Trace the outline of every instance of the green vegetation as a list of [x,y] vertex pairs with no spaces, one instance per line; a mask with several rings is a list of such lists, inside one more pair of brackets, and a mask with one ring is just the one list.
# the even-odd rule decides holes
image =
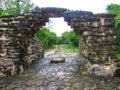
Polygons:
[[55,54],[58,55],[71,56],[78,56],[79,48],[80,47],[75,47],[71,45],[67,44],[58,44],[60,45],[56,45]]
[[79,50],[79,47],[75,47],[71,45],[67,44],[63,44],[62,47],[64,50],[64,51],[69,52],[75,52]]
[[118,50],[117,55],[116,55],[119,60],[120,58],[120,5],[116,4],[111,4],[107,6],[107,12],[111,14],[115,14],[116,15],[115,20],[115,26],[118,30],[117,35],[117,40],[119,47],[118,45]]
[[57,39],[58,41],[57,35],[53,32],[51,32],[48,28],[44,27],[40,28],[38,32],[35,34],[33,38],[38,41],[38,40],[42,40],[43,44],[45,49],[53,47],[53,45],[57,44]]
[[31,0],[0,0],[0,16],[9,15],[11,15],[23,13],[27,12],[34,8],[34,5],[29,1]]
[[64,44],[68,44],[75,47],[78,47],[79,43],[79,41],[81,37],[78,35],[72,30],[71,31],[67,31],[63,33],[62,34],[61,39],[61,43]]
[[41,27],[43,28],[40,28],[38,32],[34,35],[34,39],[38,41],[38,40],[42,40],[44,45],[44,48],[47,49],[53,47],[54,45],[61,44],[67,44],[69,45],[64,45],[64,47],[63,48],[67,50],[67,51],[71,49],[74,50],[72,49],[76,49],[76,47],[78,47],[80,36],[78,35],[72,30],[68,32],[64,32],[61,37],[58,37],[55,33],[50,31],[51,30],[45,27]]

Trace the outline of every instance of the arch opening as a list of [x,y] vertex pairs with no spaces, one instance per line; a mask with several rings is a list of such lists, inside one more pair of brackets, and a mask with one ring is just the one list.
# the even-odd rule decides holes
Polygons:
[[[52,48],[54,44],[54,47],[57,47],[54,53],[55,54],[59,53],[58,52],[60,53],[61,50],[63,51],[63,46],[68,52],[68,50],[71,51],[71,52],[64,53],[64,51],[63,54],[65,55],[63,56],[68,55],[74,56],[76,55],[78,56],[78,54],[77,54],[76,53],[72,55],[72,52],[71,54],[73,48],[77,53],[79,47],[79,43],[80,35],[76,34],[73,29],[69,26],[68,27],[67,22],[65,22],[63,17],[56,18],[56,17],[54,18],[49,18],[49,20],[50,21],[46,22],[45,26],[41,27],[37,33],[35,33],[34,38],[38,40],[38,39],[43,41],[44,49],[46,49],[50,47],[51,48]],[[59,46],[61,48],[59,48],[60,50],[58,50],[58,48]],[[70,49],[71,47],[71,50]],[[46,57],[46,54],[45,55]]]

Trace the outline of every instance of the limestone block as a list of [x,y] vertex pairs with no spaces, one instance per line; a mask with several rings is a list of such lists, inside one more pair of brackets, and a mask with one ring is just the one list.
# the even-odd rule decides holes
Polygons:
[[56,63],[65,63],[65,58],[57,57],[55,58],[53,58],[50,62],[51,64]]
[[103,26],[114,26],[115,24],[115,22],[113,18],[101,18],[100,21],[100,25]]
[[90,21],[92,22],[88,22],[88,26],[91,27],[95,27],[95,28],[99,27],[99,22],[97,21]]

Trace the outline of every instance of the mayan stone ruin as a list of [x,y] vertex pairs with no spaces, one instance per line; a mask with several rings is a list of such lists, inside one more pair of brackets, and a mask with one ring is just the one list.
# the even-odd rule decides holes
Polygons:
[[116,65],[116,61],[117,43],[116,33],[117,31],[114,27],[115,24],[114,19],[115,15],[107,14],[93,14],[92,12],[84,11],[75,11],[62,8],[40,8],[36,7],[33,11],[18,15],[14,15],[4,16],[0,17],[0,72],[5,74],[14,75],[18,74],[23,73],[26,68],[36,60],[41,60],[44,56],[44,51],[42,42],[39,41],[37,42],[31,39],[37,31],[38,31],[40,27],[44,26],[47,21],[48,23],[49,18],[52,17],[63,17],[64,19],[68,24],[68,25],[72,27],[76,33],[82,36],[84,38],[79,42],[80,44],[80,57],[82,61],[83,59],[86,63],[88,62],[92,64],[109,65],[113,64]]

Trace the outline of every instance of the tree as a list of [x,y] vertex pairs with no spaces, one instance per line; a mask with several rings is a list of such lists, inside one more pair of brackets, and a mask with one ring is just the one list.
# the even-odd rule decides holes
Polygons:
[[67,31],[63,33],[62,32],[61,42],[65,44],[68,44],[74,46],[78,46],[79,44],[80,36],[76,34],[72,29],[71,31]]
[[45,49],[51,47],[56,44],[57,44],[57,35],[53,32],[51,32],[48,28],[44,27],[40,28],[38,32],[35,34],[33,38],[38,41],[41,40],[43,42],[44,46]]
[[120,5],[116,4],[111,4],[107,6],[107,13],[111,14],[115,14],[116,15],[115,20],[116,26],[118,26],[116,25],[120,23]]
[[118,47],[117,58],[120,59],[120,5],[116,4],[111,4],[107,6],[107,12],[110,14],[115,14],[116,15],[115,20],[115,26],[118,30],[117,29],[118,33],[117,31],[117,37]]
[[29,1],[31,0],[1,0],[0,5],[0,10],[1,8],[0,13],[0,15],[10,15],[24,13],[30,11],[32,8],[33,10],[34,5]]
[[66,31],[62,33],[61,39],[61,43],[64,44],[68,44],[68,33],[70,32]]

